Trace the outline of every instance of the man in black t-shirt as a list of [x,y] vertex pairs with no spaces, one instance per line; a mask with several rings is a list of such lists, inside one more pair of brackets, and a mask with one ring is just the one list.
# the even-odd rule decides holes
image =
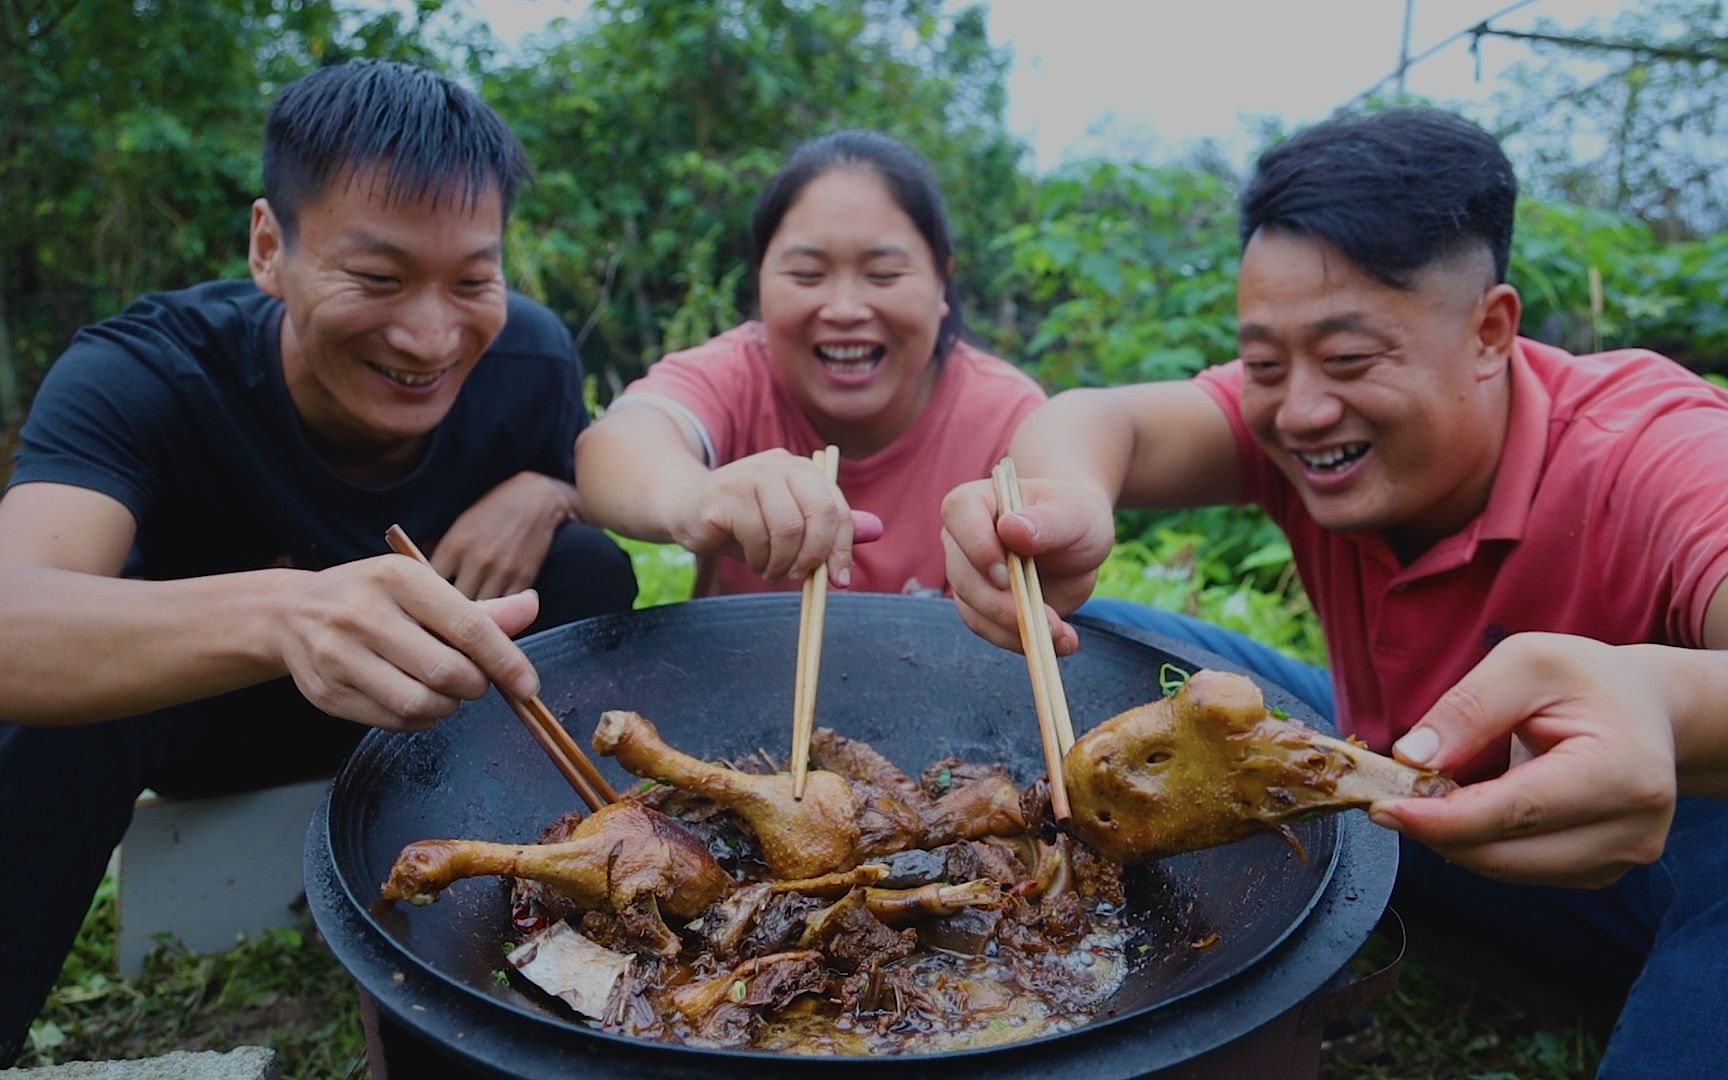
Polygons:
[[[537,675],[510,637],[529,628],[630,607],[636,588],[628,558],[598,530],[581,523],[571,454],[584,420],[580,370],[569,333],[549,311],[505,288],[502,229],[527,166],[519,143],[479,99],[447,79],[402,63],[356,62],[323,69],[285,88],[272,106],[265,131],[264,196],[251,206],[250,282],[218,282],[143,298],[123,314],[82,331],[45,380],[26,426],[0,520],[0,848],[16,871],[0,891],[0,1068],[15,1060],[142,789],[208,795],[328,773],[368,727],[423,728],[495,683],[536,694]],[[383,532],[397,521],[431,553],[432,570],[386,551]]]

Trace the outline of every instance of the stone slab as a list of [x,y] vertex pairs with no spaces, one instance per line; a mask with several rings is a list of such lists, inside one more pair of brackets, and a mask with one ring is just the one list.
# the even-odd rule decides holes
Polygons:
[[293,925],[302,892],[302,855],[307,824],[329,786],[328,780],[316,780],[233,796],[190,800],[144,797],[135,808],[134,820],[120,847],[117,868],[119,932],[117,946],[120,974],[130,977],[141,972],[144,956],[155,947],[157,934],[171,934],[194,953],[220,952],[233,946],[238,935],[253,936],[273,927]]
[[269,1048],[253,1046],[226,1051],[177,1051],[163,1056],[129,1061],[71,1062],[53,1066],[0,1070],[0,1076],[10,1080],[275,1080],[281,1073],[276,1051]]

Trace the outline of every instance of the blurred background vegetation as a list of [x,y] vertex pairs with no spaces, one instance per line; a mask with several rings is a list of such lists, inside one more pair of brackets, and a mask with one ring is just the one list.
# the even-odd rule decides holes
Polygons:
[[[904,140],[932,161],[954,217],[962,292],[973,338],[1026,368],[1050,390],[1185,375],[1233,356],[1237,246],[1232,199],[1241,177],[1206,147],[1158,164],[1090,160],[1037,176],[1003,119],[1009,54],[990,45],[985,11],[936,0],[595,0],[585,13],[506,51],[469,4],[425,0],[397,9],[317,0],[0,0],[0,476],[40,376],[79,326],[118,311],[140,293],[245,273],[247,207],[259,191],[259,135],[268,100],[289,79],[347,57],[405,58],[444,70],[473,85],[521,136],[538,175],[509,228],[507,266],[514,284],[550,304],[578,335],[599,408],[663,352],[693,344],[752,312],[744,228],[755,193],[784,151],[804,137],[841,126],[878,127]],[[1511,275],[1526,299],[1526,333],[1578,350],[1642,344],[1718,378],[1728,366],[1727,20],[1717,0],[1656,0],[1588,32],[1538,22],[1528,56],[1475,118],[1504,137],[1525,185]],[[1280,533],[1256,513],[1225,509],[1172,515],[1126,515],[1100,590],[1205,615],[1318,663],[1323,650]],[[213,961],[165,956],[155,982],[126,986],[101,973],[111,945],[111,901],[100,901],[26,1062],[236,1041],[230,1008],[194,1035],[203,1009],[248,972],[329,962],[299,935],[270,938]],[[1589,1072],[1596,1043],[1580,1023],[1452,1021],[1440,1051],[1433,1026],[1474,998],[1432,971],[1408,981],[1410,1024],[1391,1034],[1399,1066],[1328,1066],[1338,1075],[1572,1076]],[[351,1008],[330,997],[324,1011],[279,1034],[296,1075],[330,1075],[357,1067]],[[646,604],[682,598],[689,588],[688,558],[663,548],[633,544]],[[329,978],[276,976],[241,994],[243,1006],[305,998]],[[1608,62],[1586,81],[1568,61],[1584,52]]]

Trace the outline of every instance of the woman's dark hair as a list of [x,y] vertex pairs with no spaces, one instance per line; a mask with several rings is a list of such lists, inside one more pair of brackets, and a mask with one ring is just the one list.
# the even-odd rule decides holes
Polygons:
[[756,204],[750,228],[752,271],[759,273],[768,245],[788,210],[810,182],[838,168],[867,168],[881,178],[900,209],[907,214],[931,250],[937,271],[944,279],[948,312],[938,328],[934,358],[940,364],[960,337],[963,329],[962,309],[952,265],[953,249],[944,205],[931,170],[923,159],[898,141],[870,130],[842,130],[807,140],[792,151],[764,189]]
[[405,62],[361,60],[325,67],[286,86],[274,100],[266,120],[263,156],[263,189],[288,243],[293,241],[299,207],[321,196],[334,177],[379,164],[385,168],[383,196],[387,201],[452,198],[472,207],[490,182],[496,184],[506,219],[518,189],[530,176],[524,148],[494,112],[469,91],[447,78]]
[[1293,233],[1326,241],[1341,251],[1364,273],[1394,288],[1410,289],[1418,271],[1473,244],[1485,245],[1494,258],[1497,282],[1506,278],[1518,182],[1496,139],[1469,121],[1438,109],[1406,108],[1360,117],[1336,118],[1311,127],[1263,153],[1240,199],[1240,240],[1244,247],[1259,229]]

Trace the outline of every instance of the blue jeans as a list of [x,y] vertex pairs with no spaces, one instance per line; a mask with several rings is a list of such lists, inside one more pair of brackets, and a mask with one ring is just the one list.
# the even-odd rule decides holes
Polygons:
[[[1714,1078],[1728,1075],[1728,910],[1728,802],[1689,796],[1680,800],[1664,852],[1655,863],[1633,870],[1602,891],[1509,885],[1463,871],[1412,840],[1401,840],[1398,882],[1392,900],[1416,935],[1426,926],[1461,934],[1496,948],[1532,970],[1567,983],[1600,1000],[1624,1000],[1597,1073],[1600,1078]],[[1124,601],[1101,599],[1090,601],[1076,613],[1132,626],[1196,644],[1284,687],[1330,720],[1335,714],[1330,679],[1324,669],[1296,661],[1244,636],[1188,617]]]

